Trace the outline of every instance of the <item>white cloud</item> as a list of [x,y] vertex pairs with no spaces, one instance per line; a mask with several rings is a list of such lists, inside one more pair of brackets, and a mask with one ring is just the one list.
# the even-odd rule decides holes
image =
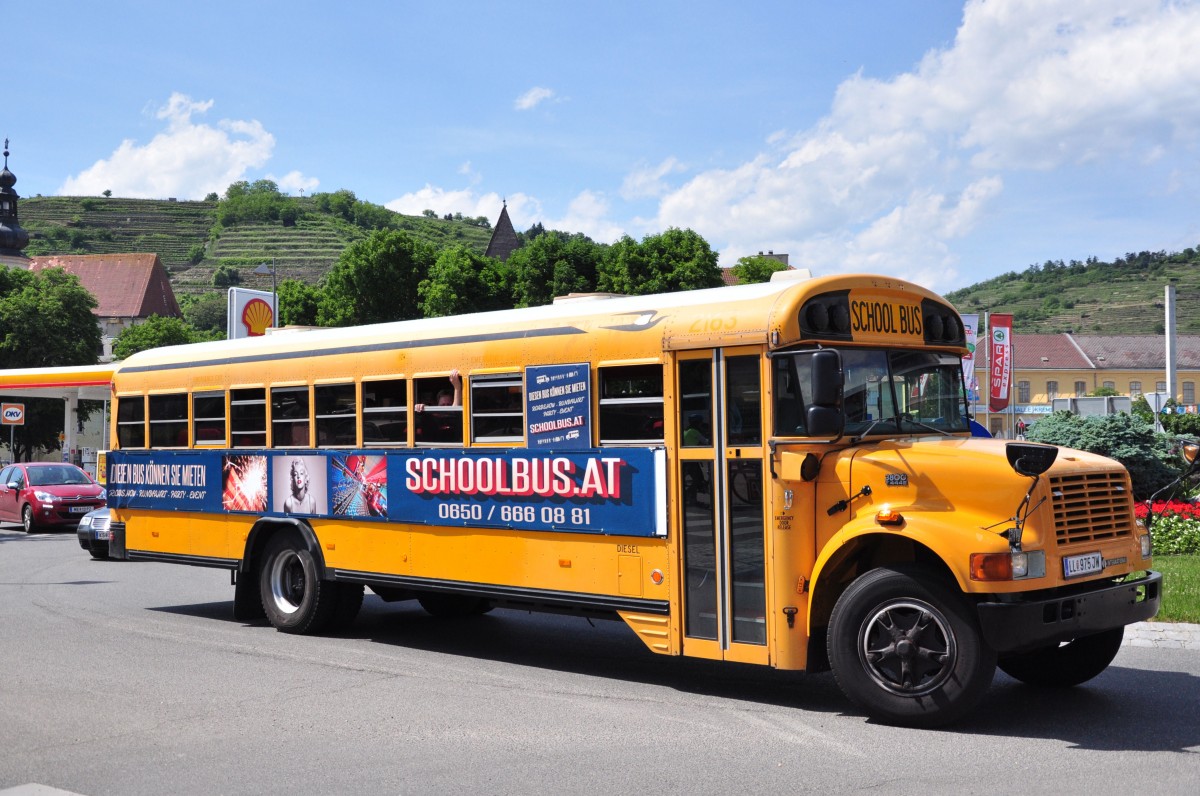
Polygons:
[[220,120],[215,127],[192,119],[207,113],[213,105],[213,100],[198,102],[183,94],[173,93],[165,106],[156,111],[156,118],[167,121],[166,129],[143,146],[131,139],[124,140],[109,158],[100,160],[76,176],[68,178],[58,190],[59,195],[95,195],[111,189],[115,195],[136,198],[160,198],[173,197],[198,199],[211,192],[221,193],[232,183],[244,178],[249,169],[262,167],[272,156],[275,139],[258,121]]
[[[1004,190],[1006,173],[1152,163],[1183,147],[1200,145],[1200,46],[1200,5],[1180,0],[999,0],[969,0],[953,44],[930,52],[909,72],[884,80],[854,74],[839,86],[829,113],[812,128],[793,134],[773,133],[756,157],[740,165],[703,171],[661,197],[655,227],[692,227],[722,250],[724,264],[766,248],[793,253],[792,263],[822,271],[870,269],[950,288],[958,265],[951,242],[975,231]],[[659,190],[670,171],[657,167],[630,175],[622,192]]]
[[276,177],[271,174],[265,176],[276,183],[280,191],[286,194],[297,193],[312,193],[320,184],[319,178],[307,177],[297,170],[293,170],[281,177]]
[[[432,210],[439,216],[456,213],[469,217],[485,216],[493,225],[506,201],[515,228],[522,229],[518,218],[531,219],[541,215],[541,208],[536,199],[520,193],[504,197],[494,192],[479,194],[469,188],[456,190],[441,188],[427,184],[421,189],[401,196],[385,203],[385,207],[396,212],[409,215],[420,215],[426,210]],[[533,224],[532,219],[526,226]]]
[[685,171],[685,167],[675,157],[669,157],[656,166],[641,164],[626,176],[620,190],[621,197],[629,201],[650,197],[659,197],[668,192],[669,187],[664,178],[670,175]]
[[556,94],[553,90],[548,88],[538,86],[530,89],[521,95],[515,100],[514,105],[515,109],[520,110],[531,110],[543,102],[555,98]]
[[599,243],[612,243],[621,237],[626,231],[622,226],[609,218],[611,208],[609,203],[603,194],[591,191],[583,191],[570,202],[566,213],[563,217],[555,219],[547,218],[539,219],[547,229],[554,229],[572,232],[581,232]]

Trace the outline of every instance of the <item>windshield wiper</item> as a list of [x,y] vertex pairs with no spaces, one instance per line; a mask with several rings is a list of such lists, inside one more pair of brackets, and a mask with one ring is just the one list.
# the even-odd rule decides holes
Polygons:
[[855,444],[861,441],[879,424],[885,422],[894,422],[897,432],[899,432],[901,418],[898,414],[891,417],[881,418],[873,420],[863,431],[852,437],[851,444]]
[[940,434],[944,436],[953,436],[950,432],[944,429],[941,429],[917,419],[916,419],[909,415],[903,415],[902,420],[909,423],[929,430]]

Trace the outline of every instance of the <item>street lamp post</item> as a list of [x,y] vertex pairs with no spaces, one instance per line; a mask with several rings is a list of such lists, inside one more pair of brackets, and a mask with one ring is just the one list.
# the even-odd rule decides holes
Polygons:
[[265,262],[255,269],[253,273],[263,275],[270,274],[272,278],[272,327],[278,328],[278,303],[276,285],[276,270],[273,257],[269,266]]

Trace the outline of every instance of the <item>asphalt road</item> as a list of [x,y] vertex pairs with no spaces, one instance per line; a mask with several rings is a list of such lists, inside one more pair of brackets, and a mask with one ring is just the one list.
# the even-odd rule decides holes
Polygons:
[[1065,691],[1036,691],[999,674],[981,706],[968,720],[948,730],[916,731],[883,726],[862,718],[842,697],[831,677],[654,656],[620,623],[502,611],[462,621],[435,620],[409,604],[387,605],[370,595],[355,627],[336,637],[297,637],[233,620],[228,572],[158,564],[92,561],[69,533],[26,535],[7,525],[0,530],[0,794],[41,792],[36,785],[80,794],[353,793],[619,794],[882,793],[1196,793],[1200,783],[1200,654],[1192,650],[1127,645],[1109,670],[1084,687]]

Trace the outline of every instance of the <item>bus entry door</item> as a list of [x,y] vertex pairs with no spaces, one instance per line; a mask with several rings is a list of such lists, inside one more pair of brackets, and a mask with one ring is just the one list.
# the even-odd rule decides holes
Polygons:
[[756,663],[768,663],[766,615],[763,443],[761,349],[740,348],[681,354],[677,366],[678,425],[680,438],[677,479],[683,543],[684,652],[688,655]]

